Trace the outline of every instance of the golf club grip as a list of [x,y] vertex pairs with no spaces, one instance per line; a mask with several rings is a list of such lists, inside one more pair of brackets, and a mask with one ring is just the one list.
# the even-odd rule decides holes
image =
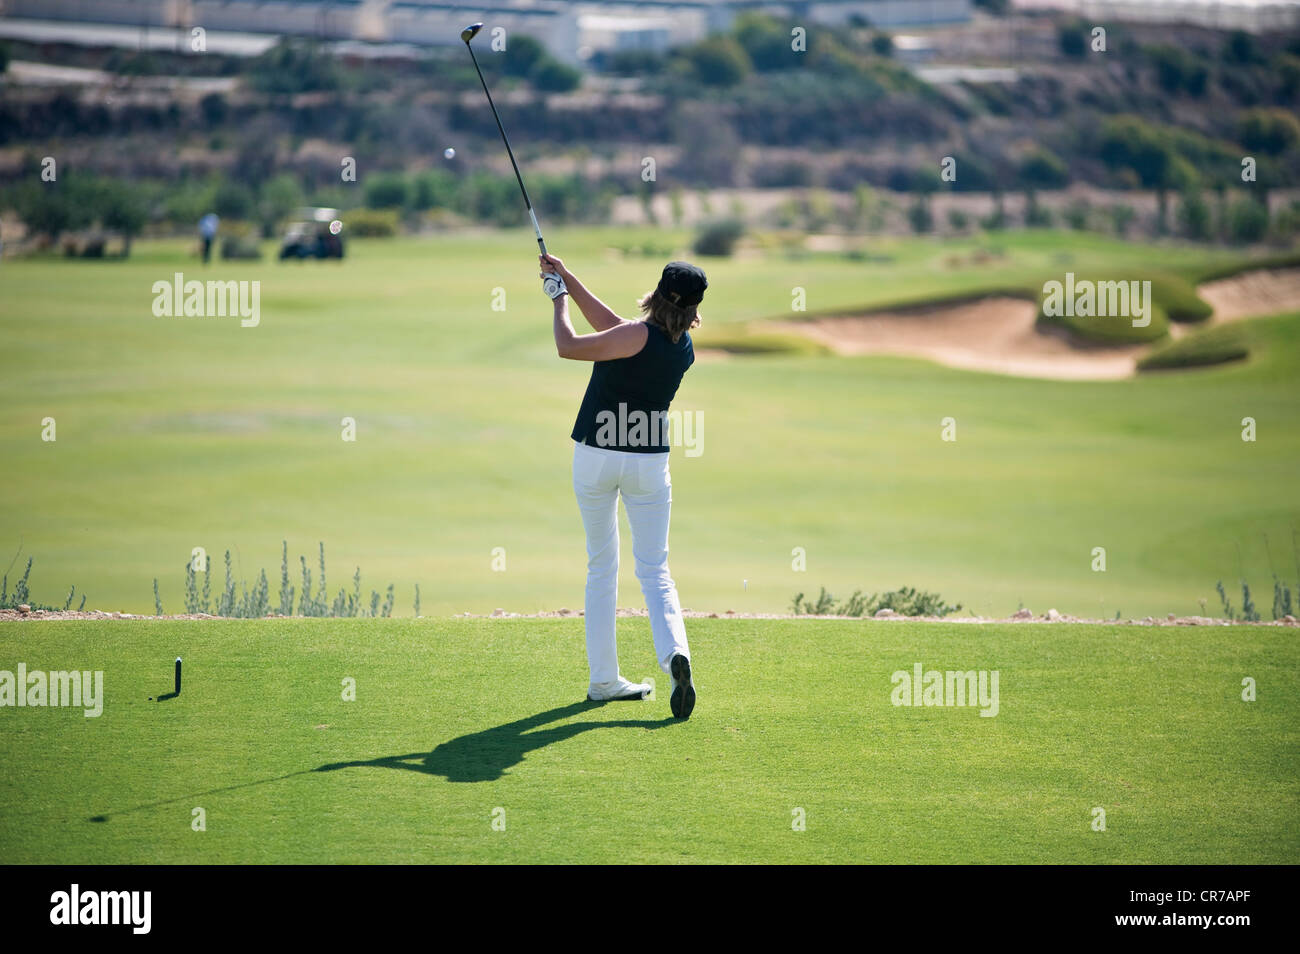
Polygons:
[[539,224],[536,217],[535,213],[530,204],[528,204],[528,211],[542,255],[546,255],[547,251]]

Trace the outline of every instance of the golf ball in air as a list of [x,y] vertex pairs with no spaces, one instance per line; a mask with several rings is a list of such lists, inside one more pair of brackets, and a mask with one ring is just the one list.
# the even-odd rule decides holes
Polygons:
[[448,160],[454,159],[456,152],[454,148],[449,147],[444,150],[444,158]]

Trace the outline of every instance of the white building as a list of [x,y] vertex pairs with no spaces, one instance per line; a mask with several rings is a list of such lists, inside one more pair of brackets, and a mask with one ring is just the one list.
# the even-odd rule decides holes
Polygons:
[[542,43],[558,59],[572,64],[577,62],[579,42],[575,14],[565,9],[569,4],[541,6],[500,4],[495,6],[429,2],[425,0],[403,0],[388,5],[385,16],[386,38],[391,41],[427,45],[452,45],[460,43],[459,34],[470,22],[481,21],[485,25],[477,45],[490,49],[494,30],[504,28],[507,45],[511,32],[531,36]]
[[1219,29],[1238,29],[1259,33],[1289,30],[1300,26],[1300,0],[1011,0],[1016,7],[1027,10],[1062,10],[1099,21],[1110,20],[1152,23],[1184,23]]

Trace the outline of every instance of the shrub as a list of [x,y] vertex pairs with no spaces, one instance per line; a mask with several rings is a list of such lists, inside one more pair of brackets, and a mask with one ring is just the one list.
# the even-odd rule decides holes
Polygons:
[[349,235],[360,238],[387,238],[398,234],[399,212],[393,209],[356,209],[344,214],[345,231]]
[[747,12],[737,15],[732,32],[757,71],[767,71],[788,69],[801,65],[801,55],[792,50],[790,32],[776,18],[761,13]]
[[338,69],[334,59],[315,42],[282,38],[277,44],[253,60],[248,68],[248,78],[252,87],[260,92],[282,94],[338,89],[340,84]]
[[805,600],[803,593],[796,594],[792,601],[792,612],[796,615],[826,615],[856,617],[872,616],[881,609],[890,609],[902,616],[926,616],[943,617],[962,610],[961,604],[949,605],[936,593],[920,591],[910,587],[869,595],[858,589],[847,599],[839,604],[823,585],[816,601]]
[[261,256],[261,250],[257,240],[251,237],[235,235],[228,235],[221,239],[220,248],[221,258],[225,260],[259,260]]
[[1072,202],[1063,210],[1062,217],[1066,224],[1073,230],[1080,231],[1087,229],[1090,211],[1090,206],[1087,200],[1081,199]]
[[1115,204],[1110,207],[1109,212],[1113,230],[1117,236],[1122,237],[1126,236],[1137,215],[1133,207],[1127,204]]
[[1198,190],[1189,190],[1183,193],[1178,211],[1178,218],[1180,229],[1185,236],[1194,240],[1205,240],[1211,238],[1212,226],[1212,219],[1210,207]]
[[526,77],[543,61],[548,58],[549,54],[543,44],[531,36],[525,34],[511,35],[501,56],[502,72],[507,76]]
[[1141,371],[1149,371],[1209,366],[1245,359],[1249,356],[1248,334],[1241,323],[1231,323],[1211,328],[1158,347],[1140,360],[1137,367]]
[[743,223],[734,218],[706,224],[702,227],[693,244],[695,254],[709,256],[732,256],[736,244],[746,231]]
[[1262,203],[1249,198],[1239,200],[1231,204],[1228,215],[1228,229],[1231,240],[1241,244],[1245,244],[1262,240],[1267,233],[1269,222],[1269,213]]
[[933,217],[928,200],[923,196],[917,198],[908,209],[907,216],[912,229],[916,234],[929,233],[933,227]]
[[432,208],[454,208],[457,196],[457,179],[452,175],[442,170],[435,169],[422,172],[416,175],[413,182],[410,199],[412,208],[422,211]]
[[1026,228],[1050,228],[1053,221],[1051,210],[1041,205],[1033,191],[1029,189],[1027,193],[1024,219]]
[[[1133,315],[1084,316],[1080,315],[1047,315],[1048,298],[1045,294],[1040,295],[1038,322],[1045,326],[1063,327],[1082,338],[1106,344],[1128,344],[1155,341],[1168,335],[1168,317],[1153,280],[1151,292],[1150,321],[1146,326],[1133,326]],[[1150,280],[1151,275],[1133,274],[1111,274],[1100,276],[1088,274],[1077,274],[1075,278],[1076,297],[1084,282],[1095,282],[1096,298],[1109,297],[1109,291],[1101,288],[1102,283]],[[1099,300],[1094,302],[1093,311],[1100,311],[1103,304]],[[1053,279],[1064,285],[1063,277],[1057,276]],[[1130,301],[1129,310],[1133,310]]]
[[366,206],[372,209],[400,209],[406,207],[410,199],[411,192],[410,185],[404,174],[397,172],[380,172],[366,177],[364,191]]
[[733,37],[715,36],[680,51],[680,55],[689,65],[692,73],[697,81],[707,86],[728,87],[736,85],[749,74],[752,65],[743,47]]
[[1174,275],[1163,273],[1151,273],[1146,276],[1152,283],[1152,295],[1171,321],[1183,323],[1193,323],[1203,321],[1211,317],[1213,311],[1210,305],[1200,298],[1194,285]]
[[1235,65],[1248,65],[1257,62],[1261,59],[1257,40],[1251,34],[1241,30],[1234,30],[1225,40],[1221,53],[1221,58],[1225,63]]
[[252,217],[255,206],[255,198],[251,189],[242,183],[231,181],[227,181],[220,184],[216,190],[213,200],[213,211],[222,218],[244,220]]
[[1074,59],[1081,59],[1086,56],[1089,48],[1090,31],[1088,25],[1078,20],[1073,20],[1061,25],[1058,29],[1057,39],[1059,49],[1066,57]]
[[1066,164],[1052,152],[1043,148],[1037,148],[1027,155],[1022,161],[1019,168],[1019,177],[1024,186],[1049,189],[1060,188],[1069,183],[1069,173]]
[[582,75],[580,71],[548,56],[538,63],[529,74],[529,80],[536,89],[546,92],[563,93],[576,89],[581,85]]
[[1168,93],[1184,92],[1199,97],[1205,93],[1209,71],[1199,58],[1179,48],[1170,46],[1148,47],[1145,52],[1156,68],[1158,83]]
[[1259,108],[1244,111],[1239,117],[1237,127],[1237,137],[1247,149],[1273,155],[1284,153],[1300,141],[1300,121],[1288,110]]
[[[21,605],[27,604],[33,610],[53,611],[60,608],[32,600],[28,583],[34,560],[29,557],[22,576],[16,581],[13,593],[9,593],[9,582],[7,572],[0,583],[0,608],[9,609],[16,609]],[[69,610],[75,593],[75,584],[71,588],[62,610]],[[84,610],[86,598],[83,594],[78,610]]]

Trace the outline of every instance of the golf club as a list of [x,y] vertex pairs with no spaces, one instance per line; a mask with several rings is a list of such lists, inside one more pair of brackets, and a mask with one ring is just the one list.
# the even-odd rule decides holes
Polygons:
[[483,75],[472,50],[471,41],[483,27],[483,23],[479,22],[470,25],[461,31],[460,37],[466,45],[487,98],[506,148],[526,205],[536,236],[541,253],[546,256],[547,252],[540,227],[506,133]]

